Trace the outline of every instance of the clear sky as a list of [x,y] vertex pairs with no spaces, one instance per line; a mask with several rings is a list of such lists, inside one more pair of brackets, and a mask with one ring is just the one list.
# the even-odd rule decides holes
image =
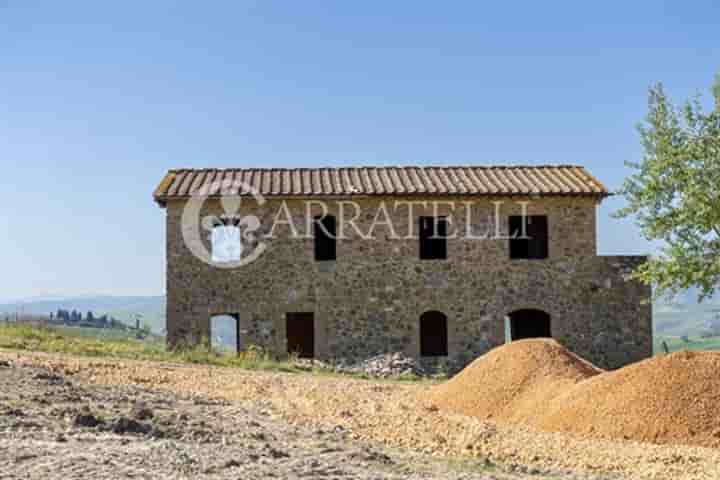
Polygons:
[[[175,167],[503,164],[571,163],[584,165],[611,188],[617,188],[628,171],[623,161],[639,159],[640,151],[635,125],[645,116],[647,86],[660,80],[677,101],[707,90],[720,66],[720,3],[716,1],[386,2],[171,2],[55,2],[39,0],[0,0],[0,270],[0,299],[52,294],[159,294],[164,292],[164,213],[153,202],[150,194],[166,170]],[[599,253],[643,253],[651,249],[631,223],[608,218],[622,200],[606,201],[599,211]]]

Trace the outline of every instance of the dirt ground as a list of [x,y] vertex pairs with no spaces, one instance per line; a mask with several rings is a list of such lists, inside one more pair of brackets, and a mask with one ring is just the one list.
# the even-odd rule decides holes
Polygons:
[[369,381],[330,376],[240,371],[226,368],[95,359],[39,354],[2,353],[0,358],[0,410],[0,478],[316,478],[583,479],[720,479],[720,450],[683,446],[663,446],[632,442],[581,439],[562,434],[545,433],[439,411],[423,399],[428,385]]
[[425,455],[352,440],[344,428],[325,429],[292,425],[274,413],[267,402],[234,402],[210,399],[201,395],[186,395],[131,385],[97,386],[44,367],[23,366],[19,363],[4,361],[0,368],[0,478],[46,479],[203,478],[209,479],[284,478],[430,479],[435,478],[488,480],[542,478],[547,476],[503,470],[481,461],[447,462]]

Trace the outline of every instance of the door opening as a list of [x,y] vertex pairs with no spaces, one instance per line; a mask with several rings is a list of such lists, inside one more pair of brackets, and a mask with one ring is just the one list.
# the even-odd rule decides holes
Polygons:
[[312,312],[291,312],[286,314],[286,332],[288,353],[297,355],[301,358],[313,358],[315,355],[315,338],[314,315]]

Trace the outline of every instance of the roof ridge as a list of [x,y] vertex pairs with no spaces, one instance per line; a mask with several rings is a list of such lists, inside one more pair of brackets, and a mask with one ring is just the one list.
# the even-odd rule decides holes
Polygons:
[[230,167],[222,168],[212,167],[192,168],[182,167],[169,169],[168,172],[174,173],[188,171],[226,171],[249,170],[280,171],[332,170],[373,169],[386,169],[390,168],[401,169],[449,169],[470,168],[493,169],[514,169],[567,168],[579,168],[587,170],[585,166],[578,164],[517,164],[495,165],[462,165],[458,164],[450,165],[439,165],[435,164],[427,165],[377,165],[355,166],[328,166],[306,167]]

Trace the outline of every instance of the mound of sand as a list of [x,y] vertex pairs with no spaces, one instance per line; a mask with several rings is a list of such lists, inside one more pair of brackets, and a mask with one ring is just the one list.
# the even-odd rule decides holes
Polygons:
[[476,417],[523,424],[543,430],[569,433],[589,437],[627,439],[664,444],[685,444],[720,448],[720,352],[681,352],[652,358],[614,371],[604,372],[571,353],[554,340],[524,340],[501,346],[480,357],[450,381],[431,389],[430,399],[439,408]]
[[602,371],[569,351],[553,339],[533,339],[512,342],[494,349],[477,359],[449,381],[433,388],[430,393],[431,401],[440,408],[485,419],[501,420],[516,423],[527,423],[556,396],[576,384],[598,374]]
[[544,430],[569,432],[589,436],[611,438],[623,438],[664,444],[668,443],[720,447],[720,352],[678,352],[669,355],[659,356],[613,371],[595,377],[559,395],[540,414],[534,425]]

